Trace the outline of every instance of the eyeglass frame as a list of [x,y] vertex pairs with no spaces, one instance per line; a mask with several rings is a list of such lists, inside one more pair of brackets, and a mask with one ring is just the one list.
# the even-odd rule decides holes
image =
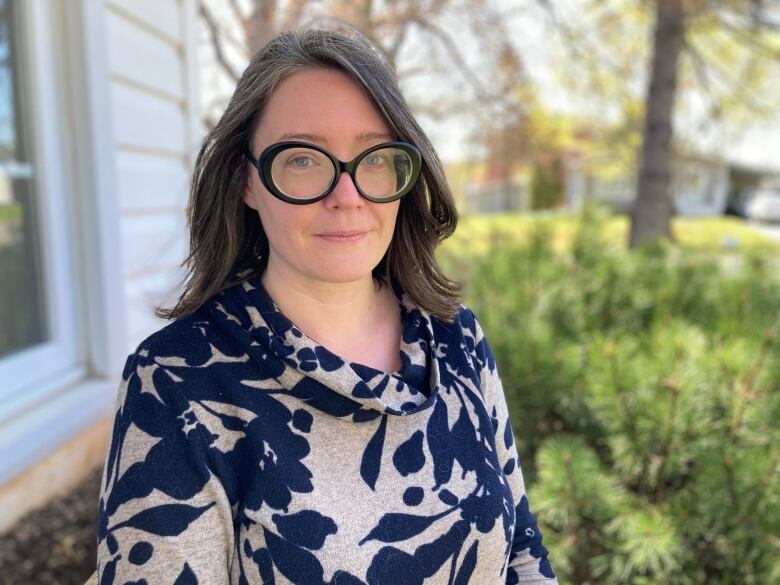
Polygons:
[[[260,180],[266,189],[273,195],[281,200],[292,204],[303,205],[314,203],[327,197],[335,188],[340,179],[342,173],[346,172],[350,177],[358,193],[367,200],[377,203],[389,203],[401,198],[413,189],[416,184],[422,169],[422,159],[420,151],[410,143],[399,141],[392,141],[374,145],[363,151],[350,161],[342,161],[324,148],[315,144],[298,141],[283,141],[271,145],[264,149],[256,160],[248,146],[245,150],[244,156],[257,169]],[[301,147],[313,149],[327,156],[333,164],[335,172],[330,185],[320,194],[312,198],[306,199],[295,198],[285,194],[275,185],[272,178],[271,169],[274,158],[283,151],[294,147]],[[359,162],[370,153],[384,148],[396,148],[403,151],[409,156],[412,163],[411,175],[407,186],[389,198],[379,198],[366,194],[360,187],[356,179],[356,173]]]

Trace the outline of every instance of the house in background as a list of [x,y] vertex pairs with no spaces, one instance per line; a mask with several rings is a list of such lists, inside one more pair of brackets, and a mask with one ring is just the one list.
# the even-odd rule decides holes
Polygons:
[[[724,215],[728,211],[738,211],[740,195],[751,189],[780,185],[780,157],[773,163],[767,163],[756,157],[740,161],[717,156],[691,153],[675,153],[672,163],[672,181],[671,188],[676,214],[682,216],[707,217]],[[469,213],[485,213],[509,211],[529,211],[539,207],[538,194],[534,193],[534,170],[527,164],[519,163],[510,171],[498,163],[490,161],[471,161],[447,164],[447,175],[460,210]],[[600,201],[608,204],[619,213],[630,213],[636,190],[636,174],[629,169],[619,168],[609,156],[602,160],[575,148],[564,153],[560,167],[558,185],[551,187],[561,193],[550,195],[554,206],[576,211],[588,200]]]
[[[729,165],[718,158],[691,154],[675,154],[672,163],[672,177],[671,190],[676,213],[682,216],[716,216],[725,214],[730,186]],[[599,161],[589,160],[577,155],[570,155],[567,160],[565,181],[566,187],[566,206],[570,209],[576,210],[587,200],[595,200],[607,203],[620,213],[628,213],[631,209],[635,195],[637,178],[635,173],[628,171],[616,174],[612,173],[606,176],[598,172]]]
[[563,166],[554,164],[547,168],[535,167],[524,161],[516,161],[509,165],[506,161],[498,161],[488,159],[446,163],[445,170],[448,182],[459,211],[468,213],[525,212],[555,206],[564,201],[564,193],[568,186],[564,184]]
[[511,166],[502,161],[486,161],[469,165],[447,165],[447,175],[459,208],[474,213],[487,213],[501,211],[522,211],[530,208],[527,173],[518,172],[516,166]]
[[[750,189],[780,184],[780,157],[776,164],[766,164],[759,160],[752,162],[739,162],[721,157],[678,153],[673,157],[671,190],[676,214],[681,216],[700,217],[721,216],[728,212],[740,211],[739,198]],[[566,192],[566,207],[573,210],[579,209],[585,200],[595,200],[607,203],[618,212],[627,213],[631,210],[636,190],[636,174],[627,172],[622,174],[605,177],[588,170],[579,157],[573,156],[567,161],[565,178]],[[588,166],[593,168],[593,161],[588,161]]]
[[154,316],[154,307],[175,301],[183,274],[179,265],[186,252],[185,209],[190,171],[203,134],[197,96],[197,7],[194,0],[0,0],[0,531],[7,531],[22,514],[71,489],[104,460],[121,373],[126,359],[144,337],[165,323]]

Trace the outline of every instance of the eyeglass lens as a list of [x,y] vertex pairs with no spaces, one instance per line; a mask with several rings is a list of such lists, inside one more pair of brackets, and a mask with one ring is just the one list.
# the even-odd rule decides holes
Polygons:
[[[334,178],[336,170],[331,160],[324,154],[316,150],[304,147],[294,147],[282,151],[277,154],[271,164],[271,177],[276,187],[286,195],[295,198],[306,199],[318,196],[326,190]],[[363,193],[376,198],[392,197],[406,187],[411,178],[413,165],[409,154],[398,148],[389,147],[370,152],[361,159],[355,171],[355,179],[356,185]]]

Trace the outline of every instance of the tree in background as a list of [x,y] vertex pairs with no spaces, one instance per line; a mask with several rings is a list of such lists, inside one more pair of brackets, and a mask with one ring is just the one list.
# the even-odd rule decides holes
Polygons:
[[[550,17],[569,58],[552,61],[550,66],[575,103],[584,105],[579,114],[589,113],[591,147],[608,146],[615,161],[626,161],[625,174],[637,177],[629,244],[664,236],[672,238],[671,223],[674,208],[670,192],[670,160],[673,150],[695,134],[713,134],[716,127],[734,134],[750,121],[773,115],[780,106],[780,94],[774,89],[780,81],[780,36],[766,16],[765,0],[524,0],[502,9],[500,3],[475,0],[429,0],[418,2],[395,0],[329,0],[317,3],[300,0],[200,0],[201,12],[215,57],[224,78],[234,83],[247,58],[279,30],[310,24],[331,26],[349,22],[379,46],[396,69],[405,93],[416,114],[478,128],[471,139],[473,150],[500,164],[510,176],[517,165],[538,166],[533,159],[546,157],[544,142],[536,139],[540,126],[531,122],[532,109],[542,109],[544,96],[528,73],[524,57],[526,39],[516,31],[511,17],[543,7]],[[219,96],[216,107],[207,107],[207,125],[212,127],[226,97]],[[425,90],[415,81],[426,79]]]
[[[520,109],[513,97],[513,90],[527,81],[522,60],[511,39],[511,31],[506,31],[502,12],[481,0],[428,0],[413,2],[366,0],[332,0],[321,2],[266,0],[200,0],[200,11],[215,59],[224,77],[234,84],[238,79],[242,68],[252,55],[279,31],[309,25],[336,27],[340,24],[348,24],[358,29],[380,48],[395,69],[402,85],[422,76],[445,81],[433,85],[442,88],[439,96],[406,90],[415,113],[438,119],[473,115],[484,125],[494,124],[497,119],[514,118]],[[211,128],[216,122],[215,110],[220,110],[226,97],[218,97],[217,108],[207,107],[206,125]]]
[[640,97],[644,102],[642,145],[637,157],[637,186],[629,242],[632,247],[644,240],[666,236],[672,238],[671,219],[674,211],[670,191],[670,161],[674,146],[680,139],[672,130],[683,121],[691,131],[706,131],[708,126],[719,125],[727,130],[738,131],[747,122],[776,114],[779,102],[775,88],[780,81],[780,36],[777,32],[777,24],[768,17],[771,2],[764,0],[583,0],[572,3],[537,0],[546,10],[565,45],[575,69],[574,85],[579,87],[579,98],[590,95],[604,117],[621,117],[620,110]]
[[544,163],[538,162],[534,165],[532,171],[530,188],[531,208],[535,210],[547,209],[559,206],[563,203],[564,193],[564,179],[562,162],[560,158],[552,157]]
[[673,131],[673,113],[675,97],[677,92],[678,64],[685,37],[685,20],[683,0],[655,0],[655,31],[653,39],[652,59],[646,100],[643,145],[641,150],[636,195],[631,215],[630,245],[634,246],[642,240],[659,236],[672,237],[671,220],[674,211],[671,190],[671,147]]

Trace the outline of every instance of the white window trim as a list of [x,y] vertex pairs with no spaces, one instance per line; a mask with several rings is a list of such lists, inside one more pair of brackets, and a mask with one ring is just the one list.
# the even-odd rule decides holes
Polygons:
[[[51,341],[0,359],[0,485],[11,479],[62,444],[112,412],[119,375],[126,356],[125,347],[124,301],[115,161],[103,4],[92,0],[26,0],[21,3],[26,76],[29,90],[33,154],[38,204],[46,303],[51,326]],[[74,155],[67,159],[62,156],[70,151]]]

